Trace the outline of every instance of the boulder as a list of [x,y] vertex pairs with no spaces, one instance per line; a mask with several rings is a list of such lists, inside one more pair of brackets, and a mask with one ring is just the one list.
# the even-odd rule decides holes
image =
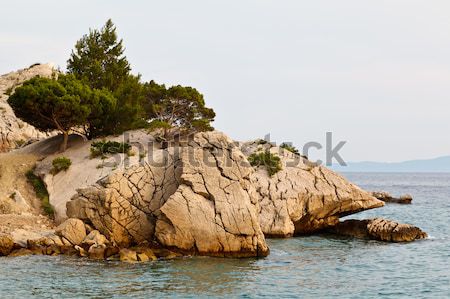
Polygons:
[[105,236],[101,234],[98,230],[93,230],[86,236],[82,242],[83,245],[86,245],[90,247],[93,245],[102,246],[109,244],[109,242]]
[[37,76],[47,77],[51,77],[55,70],[52,64],[41,64],[37,65],[34,65],[28,68],[0,76],[0,152],[5,152],[31,142],[53,135],[55,133],[47,133],[39,131],[34,127],[24,122],[16,117],[12,109],[7,102],[7,100],[14,89],[25,81]]
[[0,256],[5,256],[9,255],[12,251],[14,247],[14,242],[11,236],[6,234],[0,234]]
[[150,261],[149,257],[145,254],[141,253],[142,254],[137,254],[138,260],[138,261],[142,262],[146,262]]
[[370,239],[389,242],[409,242],[420,239],[426,238],[427,234],[417,227],[407,224],[401,224],[394,221],[378,218],[365,220],[347,220],[339,223],[330,230],[331,232],[342,235],[365,239]]
[[268,254],[268,249],[258,221],[257,212],[257,202],[255,198],[255,191],[250,181],[250,176],[254,171],[238,147],[226,136],[217,132],[196,134],[194,139],[180,154],[182,165],[182,172],[179,185],[175,193],[171,195],[161,208],[161,215],[157,219],[155,236],[162,245],[200,254],[223,256],[264,256]]
[[[0,193],[0,214],[21,214],[25,215],[29,213],[31,210],[30,206],[18,190],[14,190],[14,192],[7,197],[3,199]],[[0,171],[2,170],[0,167]]]
[[15,202],[20,208],[21,210],[25,211],[29,211],[30,209],[30,207],[28,203],[24,198],[21,193],[17,190],[14,190],[13,195],[12,193],[12,198]]
[[153,160],[116,171],[92,186],[77,190],[77,194],[67,203],[67,215],[89,222],[117,246],[126,247],[155,239],[163,246],[173,247],[187,253],[221,256],[264,256],[268,254],[268,249],[258,221],[255,191],[250,182],[250,176],[254,171],[239,148],[235,147],[232,140],[220,132],[197,133],[185,146],[155,150],[151,156]]
[[121,249],[119,253],[120,255],[120,261],[125,262],[137,262],[138,260],[137,254],[135,251],[124,248],[122,249]]
[[114,246],[107,246],[105,252],[105,258],[108,259],[117,255],[118,254],[119,254],[120,249],[118,247]]
[[392,196],[392,195],[387,192],[381,191],[373,191],[375,192],[371,192],[372,196],[387,203],[409,204],[413,203],[412,202],[412,196],[408,194],[403,195],[397,198]]
[[27,248],[29,244],[37,244],[40,246],[48,246],[53,244],[57,244],[59,245],[62,241],[59,237],[54,234],[54,231],[50,230],[35,231],[27,229],[15,229],[11,234],[15,245],[13,246],[18,247]]
[[100,245],[94,244],[88,249],[89,258],[102,260],[106,258],[105,257],[106,245]]
[[[20,248],[20,249],[15,250],[8,256],[13,257],[17,257],[31,255],[35,254],[34,252],[28,249],[24,248]],[[40,252],[39,254],[41,254]]]
[[74,248],[78,253],[79,256],[82,257],[87,257],[88,255],[88,254],[85,249],[79,246],[80,245],[75,245]]
[[80,219],[70,218],[61,224],[55,229],[55,233],[59,236],[66,239],[68,241],[73,245],[78,245],[82,243],[86,236],[86,232],[84,223]]
[[265,235],[271,237],[289,237],[295,235],[308,234],[316,232],[332,226],[338,223],[340,217],[374,208],[382,207],[384,203],[336,173],[324,167],[311,162],[304,157],[293,153],[269,143],[255,141],[241,144],[242,151],[246,156],[263,151],[268,151],[280,157],[282,170],[270,177],[264,167],[260,167],[250,176],[251,182],[255,187],[257,192],[256,196],[259,204],[259,221]]

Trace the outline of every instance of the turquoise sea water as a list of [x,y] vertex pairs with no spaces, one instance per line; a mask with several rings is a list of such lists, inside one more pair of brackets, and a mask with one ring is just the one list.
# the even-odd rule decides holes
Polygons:
[[406,244],[392,244],[373,241],[364,241],[326,235],[284,239],[267,240],[272,251],[269,257],[262,259],[225,259],[198,257],[144,264],[127,264],[116,262],[99,262],[70,257],[31,256],[16,258],[0,258],[0,298],[76,298],[83,297],[106,298],[184,297],[198,298],[221,297],[322,298],[334,297],[349,298],[450,298],[450,174],[407,174],[347,173],[348,178],[365,189],[389,191],[395,195],[409,193],[415,198],[412,205],[388,205],[383,208],[364,212],[346,218],[365,218],[380,216],[417,225],[429,233],[430,239]]

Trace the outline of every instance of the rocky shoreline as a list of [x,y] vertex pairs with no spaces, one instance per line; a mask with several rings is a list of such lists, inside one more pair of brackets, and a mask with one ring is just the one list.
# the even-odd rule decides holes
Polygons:
[[[383,193],[369,193],[323,166],[317,165],[297,154],[267,142],[235,142],[223,133],[216,131],[197,133],[171,144],[163,145],[152,135],[142,129],[104,138],[113,141],[124,141],[132,145],[129,155],[118,153],[101,157],[90,157],[91,142],[73,134],[69,140],[69,147],[63,156],[71,162],[70,168],[55,174],[51,163],[62,155],[57,151],[61,136],[35,135],[43,140],[9,152],[8,161],[16,155],[18,163],[10,165],[10,169],[18,169],[20,157],[31,156],[36,163],[33,174],[45,184],[49,202],[54,210],[54,223],[49,219],[40,227],[14,225],[20,217],[33,221],[41,211],[36,207],[25,213],[11,214],[6,229],[0,230],[0,255],[18,256],[28,254],[41,254],[52,255],[65,254],[98,259],[117,259],[129,262],[144,262],[162,258],[175,258],[187,255],[199,255],[223,257],[263,257],[271,253],[265,240],[272,237],[283,238],[319,233],[326,231],[342,235],[392,242],[406,242],[424,238],[427,234],[415,227],[381,219],[340,221],[340,218],[366,210],[383,207],[390,197]],[[35,75],[49,76],[51,66],[43,65],[0,77],[1,105],[6,106],[6,89],[11,89],[10,78],[14,78],[14,86]],[[264,167],[254,167],[249,162],[250,155],[266,151],[280,158],[280,171],[270,176]],[[25,134],[8,134],[9,139],[0,146],[3,151],[13,150]],[[8,172],[14,178],[10,184],[13,188],[25,177],[24,170],[16,173]],[[24,184],[19,191],[6,190],[3,195],[5,203],[15,199],[11,192],[19,194],[27,188]],[[7,117],[8,123],[8,130],[15,131],[14,116],[9,113]]]

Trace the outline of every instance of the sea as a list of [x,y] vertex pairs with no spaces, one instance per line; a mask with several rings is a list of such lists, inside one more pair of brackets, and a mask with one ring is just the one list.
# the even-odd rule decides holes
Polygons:
[[0,298],[245,298],[450,298],[450,174],[440,173],[343,173],[348,179],[365,189],[387,191],[394,195],[409,193],[414,197],[412,205],[388,204],[384,207],[349,216],[345,219],[359,219],[382,217],[418,226],[429,234],[430,238],[410,243],[389,243],[340,237],[326,234],[285,239],[268,239],[271,253],[268,257],[257,259],[227,259],[203,257],[187,257],[182,259],[138,264],[96,261],[73,257],[28,256],[15,258],[5,257],[0,258]]

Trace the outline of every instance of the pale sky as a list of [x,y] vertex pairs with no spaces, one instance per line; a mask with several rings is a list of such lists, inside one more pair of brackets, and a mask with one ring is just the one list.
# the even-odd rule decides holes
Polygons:
[[[326,131],[332,131],[335,141],[347,140],[340,154],[347,161],[396,161],[450,155],[450,2],[446,0],[380,0],[372,1],[350,0],[291,0],[214,1],[210,0],[146,1],[90,0],[80,1],[42,0],[36,1],[0,0],[0,74],[38,63],[52,62],[64,69],[71,50],[76,42],[90,27],[99,29],[108,18],[112,18],[126,47],[126,53],[135,73],[140,73],[145,80],[153,79],[160,83],[190,85],[204,94],[208,105],[216,111],[217,117],[214,126],[237,140],[255,139],[269,133],[275,142],[290,141],[299,147],[310,141],[324,142]],[[324,158],[324,150],[309,154],[313,158]]]

